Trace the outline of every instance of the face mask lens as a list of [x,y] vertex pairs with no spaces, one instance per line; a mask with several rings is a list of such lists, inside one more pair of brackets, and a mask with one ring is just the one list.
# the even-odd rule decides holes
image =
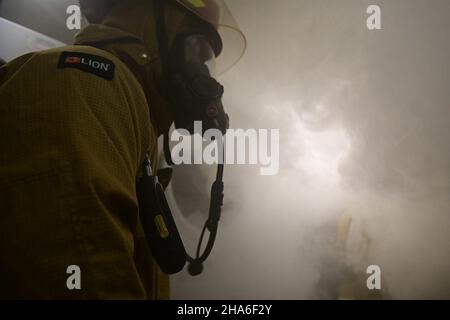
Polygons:
[[205,64],[208,68],[211,76],[215,76],[215,57],[214,52],[206,36],[202,35],[192,35],[185,38],[184,43],[184,60],[186,64],[194,63]]

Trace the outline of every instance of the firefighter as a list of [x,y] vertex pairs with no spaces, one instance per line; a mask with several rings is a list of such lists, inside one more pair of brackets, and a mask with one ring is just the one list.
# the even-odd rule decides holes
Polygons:
[[[170,297],[168,277],[154,260],[145,239],[140,219],[136,187],[144,160],[149,157],[153,171],[157,170],[157,137],[166,132],[175,120],[180,127],[197,116],[185,106],[175,107],[171,101],[172,93],[163,71],[170,68],[174,73],[194,64],[202,66],[212,72],[210,61],[215,60],[218,72],[226,70],[241,57],[245,48],[245,41],[223,2],[216,0],[164,1],[164,19],[157,15],[155,2],[148,0],[80,0],[81,8],[90,24],[76,36],[74,45],[23,55],[0,68],[0,204],[0,298],[50,299],[166,299]],[[166,34],[157,34],[155,24],[163,20]],[[163,50],[162,38],[167,41],[167,52]],[[227,37],[237,44],[228,46]]]

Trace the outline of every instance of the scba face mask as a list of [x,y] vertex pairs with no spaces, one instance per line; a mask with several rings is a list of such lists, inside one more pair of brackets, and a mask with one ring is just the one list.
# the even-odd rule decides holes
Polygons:
[[194,134],[194,121],[201,121],[203,126],[203,130],[214,129],[219,129],[224,135],[229,127],[229,118],[225,111],[222,103],[222,99],[224,92],[223,86],[213,78],[215,53],[208,36],[198,33],[186,35],[179,35],[175,41],[175,43],[171,50],[172,72],[168,83],[170,92],[169,100],[171,98],[175,116],[175,127],[178,129],[185,129],[192,134]]
[[160,45],[160,54],[166,79],[168,93],[167,97],[171,100],[175,118],[175,126],[179,129],[186,129],[193,135],[193,125],[195,121],[202,121],[203,134],[207,129],[219,129],[224,135],[229,126],[229,117],[225,112],[221,101],[224,91],[222,85],[216,81],[214,77],[228,70],[236,64],[244,54],[246,47],[246,40],[237,23],[223,0],[176,0],[177,3],[191,15],[196,17],[203,25],[200,31],[191,30],[189,34],[181,34],[177,36],[172,47],[168,48],[167,34],[165,30],[164,11],[166,1],[154,1],[158,34],[158,41]]

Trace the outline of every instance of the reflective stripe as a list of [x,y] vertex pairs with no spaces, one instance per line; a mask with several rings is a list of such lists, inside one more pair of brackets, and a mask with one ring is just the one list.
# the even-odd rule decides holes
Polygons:
[[168,238],[170,234],[168,229],[165,223],[164,219],[162,215],[157,215],[154,220],[159,233],[162,239]]

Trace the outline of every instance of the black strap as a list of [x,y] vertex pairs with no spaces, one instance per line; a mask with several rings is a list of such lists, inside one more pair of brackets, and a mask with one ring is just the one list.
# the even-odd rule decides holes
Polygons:
[[[169,143],[169,132],[165,132],[167,133],[164,133],[163,141],[164,139],[163,145],[163,149],[166,162],[169,166],[171,166],[175,165],[172,159],[171,154]],[[170,130],[170,129],[171,128],[167,129]]]
[[[203,263],[206,261],[210,254],[214,245],[218,229],[218,225],[220,220],[224,194],[223,195],[224,187],[223,178],[224,164],[218,164],[216,179],[211,188],[211,196],[209,212],[209,216],[203,227],[197,247],[195,259],[187,254],[187,259],[189,263],[188,271],[192,276],[199,275],[203,270]],[[203,241],[205,234],[207,228],[209,232],[208,242],[202,254],[200,254]]]
[[156,31],[158,43],[159,51],[159,57],[162,65],[163,71],[163,78],[171,74],[170,52],[169,47],[169,43],[167,35],[166,20],[165,9],[167,0],[153,0],[154,8],[154,13],[156,25]]

